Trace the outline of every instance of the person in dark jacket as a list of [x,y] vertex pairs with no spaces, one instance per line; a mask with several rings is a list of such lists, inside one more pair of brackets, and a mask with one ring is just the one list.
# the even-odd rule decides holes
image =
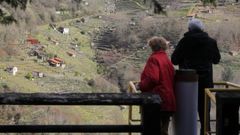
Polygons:
[[[141,80],[139,84],[139,87],[142,92],[146,92],[158,94],[161,98],[162,102],[159,112],[159,114],[154,114],[147,109],[148,108],[143,109],[143,113],[151,118],[147,120],[145,118],[145,123],[151,123],[152,118],[153,119],[157,119],[161,120],[161,124],[160,122],[161,127],[156,127],[155,129],[159,129],[160,128],[160,131],[161,135],[168,135],[168,129],[169,125],[170,117],[176,110],[176,107],[174,91],[174,73],[175,73],[173,65],[168,57],[168,56],[165,51],[167,50],[168,46],[168,42],[165,38],[161,37],[154,37],[149,40],[148,44],[151,48],[153,52],[150,56],[141,75]],[[153,133],[152,135],[157,135],[157,133]]]
[[[212,88],[213,86],[213,71],[212,64],[218,64],[221,58],[221,57],[217,44],[216,40],[212,39],[207,33],[203,31],[204,29],[203,23],[200,20],[196,19],[191,19],[188,26],[189,31],[184,34],[184,36],[179,42],[171,57],[172,63],[175,65],[179,65],[179,69],[195,69],[197,72],[199,77],[198,100],[198,110],[201,126],[201,135],[204,135],[203,127],[204,125],[204,89],[207,88]],[[210,111],[210,104],[209,106],[209,113]]]

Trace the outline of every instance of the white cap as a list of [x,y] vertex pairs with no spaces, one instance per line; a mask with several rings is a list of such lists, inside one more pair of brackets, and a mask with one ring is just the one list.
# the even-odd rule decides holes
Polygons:
[[204,28],[204,26],[201,20],[193,18],[189,20],[188,25],[189,30],[203,30]]

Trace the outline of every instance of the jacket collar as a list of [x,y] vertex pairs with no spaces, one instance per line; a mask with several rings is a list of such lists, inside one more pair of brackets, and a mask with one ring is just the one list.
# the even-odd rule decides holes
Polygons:
[[158,50],[160,51],[156,51],[152,53],[152,55],[157,54],[166,54],[166,52],[162,50]]

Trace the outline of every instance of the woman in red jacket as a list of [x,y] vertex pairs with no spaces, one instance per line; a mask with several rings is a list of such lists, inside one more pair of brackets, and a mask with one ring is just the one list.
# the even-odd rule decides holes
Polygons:
[[[167,50],[168,46],[168,42],[165,38],[161,37],[154,37],[149,40],[148,44],[151,48],[153,53],[150,56],[141,75],[141,80],[139,84],[139,87],[142,92],[148,92],[157,94],[161,97],[162,101],[160,114],[158,115],[161,120],[161,127],[159,127],[161,130],[161,135],[168,135],[168,128],[171,115],[176,111],[176,107],[174,91],[174,73],[175,73],[173,65],[168,57],[168,56],[165,51]],[[149,115],[154,117],[152,119],[156,119],[156,118],[152,112],[148,112],[147,109],[142,109],[146,111],[144,111],[145,115]],[[148,122],[151,122],[151,117]]]

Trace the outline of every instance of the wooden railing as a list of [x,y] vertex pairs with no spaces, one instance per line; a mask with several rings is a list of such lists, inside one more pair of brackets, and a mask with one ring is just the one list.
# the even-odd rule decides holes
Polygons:
[[[141,122],[141,119],[139,118],[134,118],[133,114],[134,115],[133,105],[131,105],[130,104],[129,108],[128,112],[129,110],[128,117],[128,124],[131,125],[135,125],[135,123],[137,123]],[[138,93],[140,92],[136,89],[135,84],[135,83],[139,83],[138,82],[130,81],[129,84],[129,88],[128,89],[129,91],[127,92],[132,93]],[[141,111],[139,107],[139,112],[141,116],[140,110]],[[129,135],[132,135],[132,133],[129,133]]]
[[[209,111],[208,106],[209,102],[211,102],[217,105],[217,109],[216,113],[220,113],[218,112],[220,111],[218,106],[219,106],[216,99],[215,94],[215,93],[224,92],[229,93],[233,93],[237,92],[240,93],[240,85],[229,82],[214,82],[214,86],[222,86],[225,88],[206,88],[205,91],[205,110],[204,108],[205,112],[204,117],[205,121],[204,126],[204,133],[207,135],[212,134],[216,134],[216,131],[209,131],[207,128],[209,125],[211,121],[215,121],[217,126],[217,124],[218,124],[216,119],[212,119],[208,120],[209,116],[208,109]],[[219,130],[219,127],[216,127],[216,130]],[[222,119],[222,116],[220,116],[219,119]],[[218,132],[217,134],[219,134]],[[221,132],[220,134],[222,134]]]
[[[2,93],[0,96],[0,105],[35,105],[33,106],[40,105],[62,105],[66,106],[77,105],[86,105],[90,106],[95,105],[105,105],[109,106],[118,105],[124,105],[151,106],[154,110],[159,107],[161,100],[158,95],[148,94],[120,94],[108,93],[102,94],[100,93],[96,94],[90,93],[92,94],[74,93],[65,94],[47,93],[36,93],[32,94],[22,93]],[[149,135],[159,131],[153,131],[156,129],[150,130],[152,125],[146,125],[143,120],[149,117],[143,115],[141,124],[137,125],[0,125],[0,133],[55,133],[53,132],[62,133],[117,133],[115,132],[122,133],[130,133],[128,132],[142,133],[142,135]],[[156,124],[160,120],[156,120],[156,122],[153,121],[152,124]]]

